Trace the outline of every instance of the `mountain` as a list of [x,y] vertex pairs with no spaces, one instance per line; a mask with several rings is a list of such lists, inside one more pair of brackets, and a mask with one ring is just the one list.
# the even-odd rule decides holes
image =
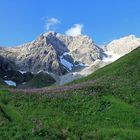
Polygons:
[[105,48],[101,48],[93,42],[94,41],[87,36],[82,35],[76,36],[69,36],[60,34],[53,31],[49,31],[41,35],[31,42],[21,45],[14,47],[0,47],[0,61],[2,62],[2,57],[8,63],[8,68],[12,67],[14,71],[19,71],[20,73],[24,73],[29,72],[33,74],[37,74],[41,72],[46,73],[50,75],[56,80],[56,84],[64,84],[71,81],[88,75],[100,68],[108,64],[113,62],[124,55],[128,53],[136,48],[140,45],[140,39],[135,37],[134,35],[127,36],[117,40],[115,40],[108,44]]
[[15,62],[15,63],[17,67],[15,68],[21,71],[29,71],[35,73],[39,71],[43,71],[51,73],[54,73],[58,75],[62,75],[66,73],[75,69],[89,65],[96,60],[101,58],[100,53],[100,49],[96,46],[92,40],[85,36],[80,36],[74,37],[61,35],[56,33],[57,32],[48,32],[46,33],[41,35],[35,40],[29,43],[15,47],[11,48],[1,48],[0,55]]
[[134,35],[130,35],[116,40],[114,40],[107,45],[106,48],[107,51],[111,51],[115,54],[120,55],[122,55],[126,54],[130,52],[139,46],[140,46],[140,38],[136,38],[136,36]]
[[133,35],[128,35],[130,36],[123,37],[119,39],[114,40],[107,45],[103,48],[101,48],[100,53],[100,55],[101,57],[95,61],[91,63],[90,64],[89,66],[77,72],[77,71],[73,73],[69,73],[61,77],[59,84],[64,84],[77,79],[84,77],[101,68],[115,61],[126,54],[132,51],[139,46],[140,46],[140,38],[137,38]]

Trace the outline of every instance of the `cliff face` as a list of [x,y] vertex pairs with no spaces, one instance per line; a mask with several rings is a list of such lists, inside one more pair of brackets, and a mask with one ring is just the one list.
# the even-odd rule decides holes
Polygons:
[[67,36],[61,35],[63,36],[59,36],[59,39],[63,42],[64,42],[68,49],[72,57],[75,61],[82,61],[80,62],[87,64],[85,65],[90,65],[96,60],[101,58],[101,52],[98,46],[94,44],[94,43],[89,37],[85,36],[79,36],[73,37]]
[[15,69],[15,65],[14,62],[11,61],[1,56],[0,57],[0,77],[4,76],[4,74],[8,71]]

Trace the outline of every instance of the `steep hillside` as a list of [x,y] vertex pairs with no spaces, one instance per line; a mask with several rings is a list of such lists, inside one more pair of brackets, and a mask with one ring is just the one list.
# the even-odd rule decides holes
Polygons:
[[83,79],[73,82],[73,86],[75,86],[75,83],[81,83],[81,87],[85,81],[94,81],[94,83],[88,86],[78,90],[79,89],[69,90],[69,89],[62,93],[54,93],[52,89],[52,93],[41,94],[21,93],[10,93],[6,91],[1,90],[0,93],[0,139],[40,139],[38,140],[46,139],[50,139],[54,140],[61,139],[70,139],[74,140],[81,139],[96,139],[101,140],[120,139],[135,140],[139,140],[140,138],[139,132],[140,128],[140,60],[140,47],[137,49],[113,63],[99,70],[87,77]]

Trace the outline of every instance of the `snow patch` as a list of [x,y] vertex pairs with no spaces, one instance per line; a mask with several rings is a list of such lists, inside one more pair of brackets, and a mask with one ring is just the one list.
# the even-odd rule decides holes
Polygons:
[[23,82],[22,85],[25,85],[26,83],[27,82]]
[[27,73],[26,71],[18,71],[22,74]]
[[8,85],[11,86],[16,86],[16,83],[14,81],[8,80],[3,81]]
[[69,52],[64,52],[62,56],[70,55]]
[[36,73],[38,74],[44,71],[40,70]]
[[83,63],[79,63],[79,66],[85,67],[86,65]]
[[78,63],[76,66],[75,64],[76,67],[81,66],[81,67],[85,67],[87,66],[83,63],[82,62]]
[[70,70],[72,70],[73,64],[69,62],[61,57],[60,56],[60,60],[62,64]]
[[75,76],[76,74],[77,76],[77,72],[75,72],[71,74]]
[[124,55],[122,53],[121,55],[115,54],[111,51],[106,51],[104,52],[107,56],[102,58],[104,59],[101,61],[108,62],[113,62],[117,60],[118,59]]
[[63,65],[70,70],[72,70],[73,64],[66,60],[67,59],[62,58],[70,53],[66,52],[64,52],[62,56],[60,56],[60,61],[62,65]]

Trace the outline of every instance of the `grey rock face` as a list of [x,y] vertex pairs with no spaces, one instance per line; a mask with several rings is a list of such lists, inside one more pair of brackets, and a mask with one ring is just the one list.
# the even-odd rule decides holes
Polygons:
[[14,62],[10,61],[5,58],[1,56],[0,57],[0,70],[3,71],[1,70],[6,71],[7,71],[15,69],[15,65]]
[[100,52],[101,54],[100,50],[97,45],[94,44],[94,43],[89,37],[85,36],[80,36],[82,35],[74,37],[70,36],[60,35],[58,38],[66,45],[71,55],[74,60],[75,61],[79,61],[86,64],[87,65],[91,65],[95,60],[100,59],[100,54],[101,56]]
[[7,59],[1,56],[0,57],[0,78],[4,78],[4,77],[8,71],[11,71],[15,69],[15,65],[14,62]]
[[96,46],[92,40],[85,36],[80,36],[74,37],[62,35],[58,34],[54,32],[48,32],[46,33],[41,35],[35,40],[29,43],[24,44],[16,47],[10,48],[1,48],[0,51],[0,55],[4,57],[9,60],[14,61],[18,70],[31,72],[36,73],[40,71],[43,71],[57,74],[58,75],[62,75],[66,73],[68,69],[65,65],[61,63],[61,57],[64,53],[68,53],[70,55],[65,55],[64,60],[65,58],[65,63],[67,63],[67,61],[73,65],[74,68],[75,66],[75,62],[81,63],[81,62],[85,64],[86,65],[91,65],[95,60],[100,59],[100,49]]

